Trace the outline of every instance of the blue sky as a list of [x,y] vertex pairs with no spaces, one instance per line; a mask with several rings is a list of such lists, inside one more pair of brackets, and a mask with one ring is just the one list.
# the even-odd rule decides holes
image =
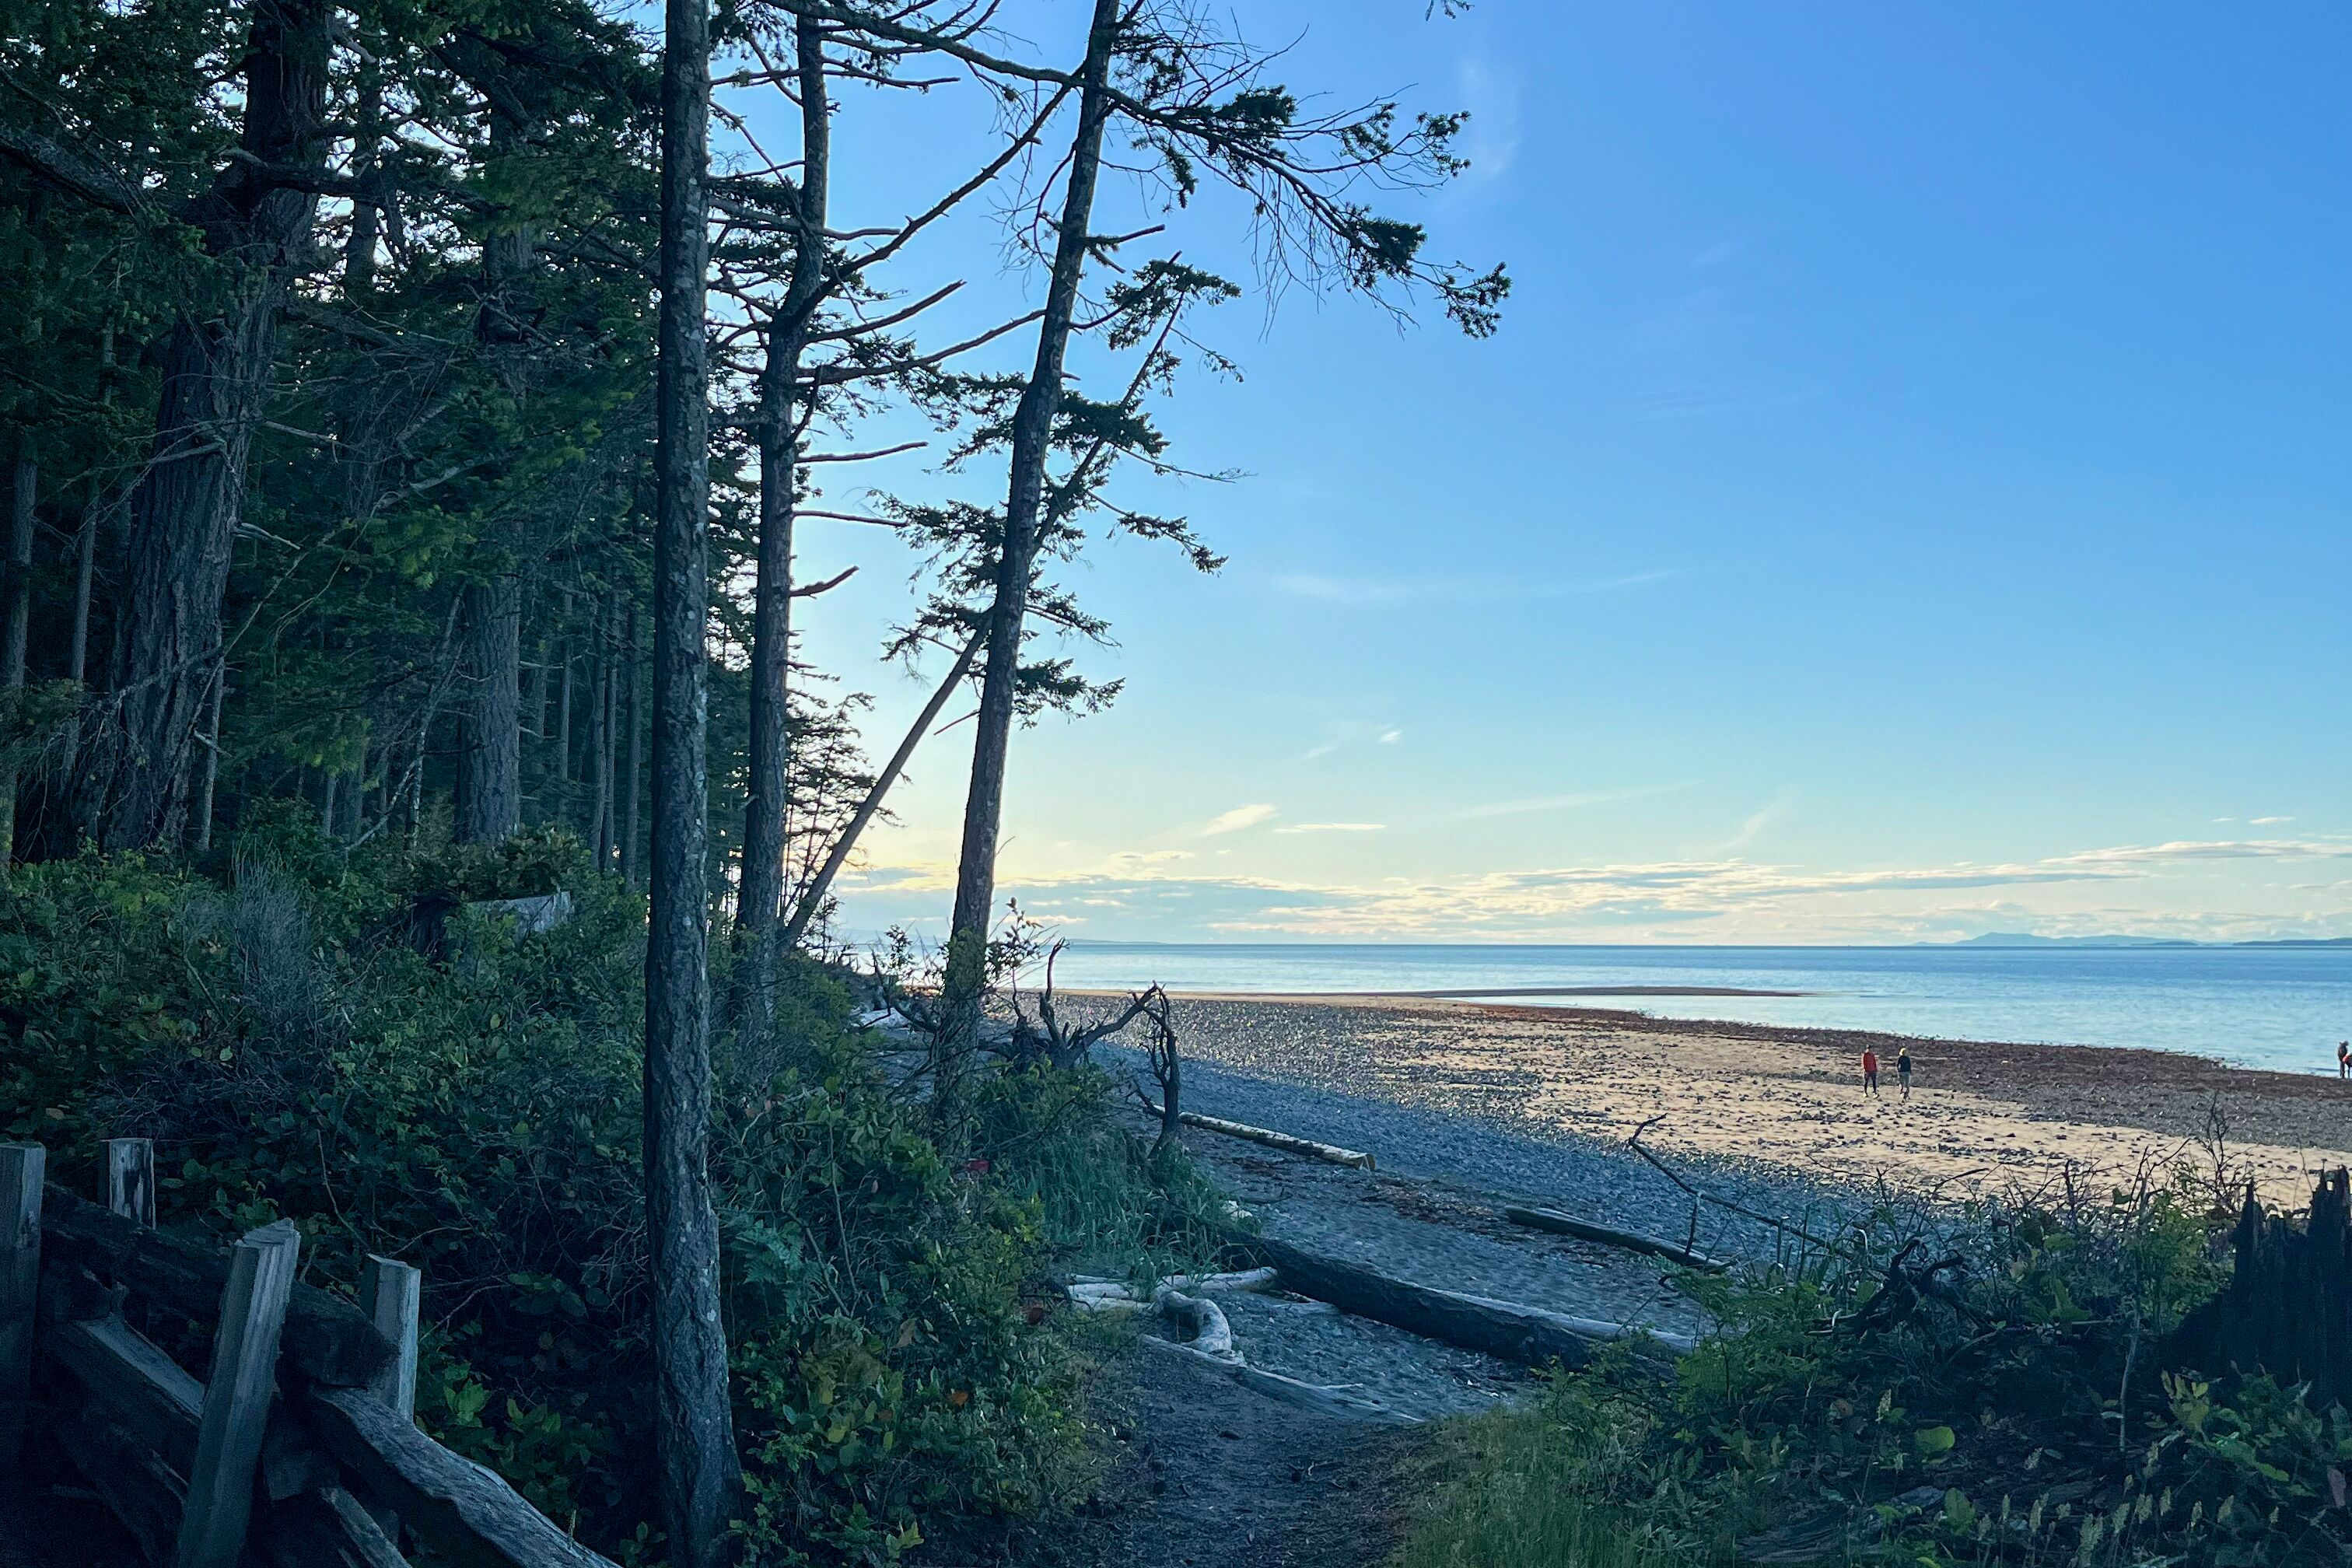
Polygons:
[[[1129,500],[1188,514],[1231,563],[1205,579],[1149,546],[1106,543],[1076,576],[1118,640],[1081,657],[1128,688],[1106,715],[1043,723],[1016,741],[1000,883],[1075,936],[1194,940],[1908,941],[1999,931],[2352,935],[2352,749],[2345,721],[2352,616],[2352,14],[2338,7],[1572,5],[1485,0],[1460,21],[1423,21],[1422,0],[1270,0],[1233,7],[1254,41],[1293,46],[1275,75],[1297,89],[1471,110],[1471,174],[1443,194],[1395,198],[1446,256],[1508,262],[1516,287],[1499,335],[1471,343],[1433,320],[1402,330],[1361,302],[1299,294],[1226,306],[1206,329],[1243,377],[1194,376],[1160,415],[1182,462],[1233,480],[1131,486]],[[926,689],[876,658],[915,563],[879,531],[812,522],[802,532],[803,572],[863,571],[803,612],[807,657],[875,696],[871,746],[886,752]],[[948,901],[970,742],[956,730],[927,744],[845,900],[846,928],[939,927]],[[919,102],[850,100],[836,127],[835,223],[887,222],[966,158],[984,121],[971,96],[945,88]],[[977,210],[894,279],[908,291],[968,276],[941,332],[1035,294]],[[864,488],[999,495],[1001,472],[940,475],[929,453],[827,476],[828,505],[858,506]],[[1168,218],[1188,258],[1247,270],[1235,212],[1215,200]],[[1040,2],[1014,11],[1030,47],[1074,53],[1084,8]],[[1124,188],[1110,217],[1160,215]]]

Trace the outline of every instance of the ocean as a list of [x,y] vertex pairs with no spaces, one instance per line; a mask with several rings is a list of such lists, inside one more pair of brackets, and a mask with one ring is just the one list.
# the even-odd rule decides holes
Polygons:
[[[2335,1072],[2335,1042],[2352,1036],[2352,948],[2200,948],[1780,947],[1217,944],[1072,943],[1055,965],[1056,984],[1075,988],[1132,988],[1157,981],[1171,990],[1267,993],[1481,992],[1591,988],[1600,994],[1507,998],[1515,1004],[1624,1008],[1666,1017],[1862,1029],[1948,1038],[2169,1049],[2284,1071]],[[1643,995],[1642,986],[1801,993],[1790,995]]]

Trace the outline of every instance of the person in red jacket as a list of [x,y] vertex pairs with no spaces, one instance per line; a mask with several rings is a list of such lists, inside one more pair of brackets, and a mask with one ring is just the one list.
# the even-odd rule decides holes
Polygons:
[[1864,1087],[1866,1093],[1875,1095],[1879,1094],[1879,1060],[1874,1049],[1865,1047],[1862,1060]]

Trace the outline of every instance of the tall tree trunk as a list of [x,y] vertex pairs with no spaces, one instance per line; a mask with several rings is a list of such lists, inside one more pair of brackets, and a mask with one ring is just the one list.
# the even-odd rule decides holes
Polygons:
[[[383,126],[382,67],[365,58],[359,66],[355,100],[352,169],[355,182],[364,190],[377,173]],[[381,235],[381,212],[372,202],[354,203],[344,258],[342,286],[346,299],[356,304],[364,304],[372,299],[376,265],[376,252]],[[371,55],[381,55],[381,47],[368,50]]]
[[[571,737],[574,689],[575,651],[568,631],[561,640],[562,664],[557,699],[558,708],[555,739],[557,774],[558,820],[568,819],[571,810],[569,785],[572,777],[571,756]],[[568,620],[571,595],[565,594],[565,610]]]
[[[0,617],[0,682],[12,707],[26,684],[28,632],[31,608],[32,557],[38,469],[37,454],[30,435],[20,435],[14,462],[4,613]],[[13,861],[18,773],[14,763],[0,761],[0,871],[5,871]]]
[[459,640],[467,697],[460,710],[461,742],[457,767],[456,835],[460,842],[498,845],[512,836],[520,826],[521,789],[520,783],[520,595],[517,581],[511,576],[462,589],[459,609]]
[[595,786],[592,835],[596,866],[600,873],[609,871],[613,858],[614,810],[614,731],[615,661],[608,643],[600,659],[592,723],[591,763]]
[[637,605],[632,595],[627,617],[626,671],[627,688],[625,724],[628,737],[625,783],[626,809],[621,845],[620,872],[624,881],[634,888],[637,879],[641,821],[644,735],[640,692],[642,684]]
[[732,1430],[728,1352],[719,1287],[719,1248],[707,1163],[711,1090],[709,1037],[707,829],[709,426],[706,309],[709,0],[666,0],[662,98],[654,568],[653,809],[644,1104],[659,1496],[671,1558],[681,1568],[719,1568],[730,1556],[728,1524],[741,1479]]
[[1104,135],[1111,107],[1106,87],[1118,29],[1119,0],[1096,0],[1082,79],[1080,110],[1034,366],[1016,408],[1012,429],[1009,493],[992,603],[988,613],[986,657],[963,827],[943,998],[950,1025],[949,1054],[960,1054],[978,1026],[1009,742],[1013,727],[1024,624],[1040,526],[1040,510],[1052,429],[1063,394],[1063,368],[1087,247]]
[[770,322],[759,409],[760,534],[751,663],[749,785],[735,937],[739,1034],[762,1040],[773,1026],[790,796],[789,681],[793,542],[799,428],[807,416],[795,395],[814,312],[825,290],[824,229],[828,207],[829,118],[822,31],[816,19],[803,14],[795,24],[803,152],[793,270],[784,300]]
[[[78,535],[78,550],[68,668],[68,679],[77,686],[76,710],[68,721],[62,743],[60,777],[69,781],[78,775],[81,752],[83,706],[87,704],[89,637],[97,541],[104,491],[100,489],[91,500]],[[70,799],[70,783],[65,795]]]
[[324,157],[329,9],[322,0],[278,0],[252,9],[243,75],[241,152],[197,205],[207,253],[229,264],[238,280],[222,306],[177,321],[164,341],[153,459],[132,495],[130,583],[126,594],[123,677],[109,725],[106,782],[96,837],[108,848],[141,847],[174,835],[185,815],[189,755],[220,646],[221,612],[246,487],[247,458],[271,379],[281,302],[313,226],[318,197],[275,179],[271,169],[316,170]]

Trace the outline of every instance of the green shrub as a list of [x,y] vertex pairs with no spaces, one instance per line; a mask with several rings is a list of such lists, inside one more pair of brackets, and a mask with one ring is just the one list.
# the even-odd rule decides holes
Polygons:
[[1721,1326],[1667,1376],[1623,1353],[1552,1381],[1537,1403],[1461,1425],[1442,1438],[1398,1562],[1404,1567],[1733,1563],[1741,1539],[1774,1529],[1817,1544],[1829,1563],[2178,1564],[2184,1568],[2341,1562],[2352,1550],[2343,1474],[2352,1464],[2352,1417],[2263,1377],[2211,1380],[2168,1363],[2171,1331],[2222,1282],[2207,1202],[2186,1178],[2167,1188],[2144,1184],[2095,1205],[1979,1204],[1958,1215],[1884,1209],[1790,1266],[1758,1274],[1686,1281]]
[[[303,1227],[307,1278],[348,1289],[370,1252],[402,1257],[426,1275],[418,1416],[441,1441],[495,1468],[549,1514],[620,1557],[656,1559],[639,1153],[644,904],[557,835],[527,835],[498,851],[382,842],[345,855],[292,817],[248,829],[225,887],[162,862],[121,856],[20,868],[0,886],[0,1128],[51,1148],[53,1181],[92,1191],[100,1138],[140,1133],[157,1139],[161,1221],[224,1240],[281,1215]],[[1041,1303],[1049,1260],[1108,1246],[1171,1253],[1200,1184],[1163,1182],[1103,1113],[1108,1080],[1096,1074],[1029,1074],[987,1085],[976,1143],[951,1155],[933,1143],[924,1111],[884,1077],[837,977],[795,963],[779,1005],[793,1066],[768,1081],[747,1082],[722,1042],[713,1152],[751,1540],[763,1562],[887,1563],[922,1538],[927,1520],[1034,1512],[1055,1503],[1077,1472],[1079,1360]],[[575,900],[571,921],[538,936],[461,906],[563,888]],[[433,957],[418,947],[420,909],[446,921]]]

